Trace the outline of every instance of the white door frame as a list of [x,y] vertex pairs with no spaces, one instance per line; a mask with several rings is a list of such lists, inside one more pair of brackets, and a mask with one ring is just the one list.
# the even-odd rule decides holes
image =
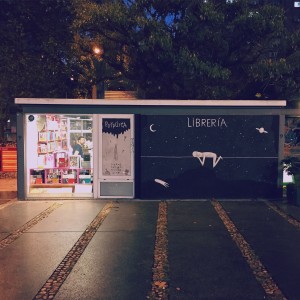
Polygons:
[[[134,114],[102,114],[98,116],[97,121],[95,124],[99,130],[98,137],[94,140],[97,141],[98,147],[97,151],[98,155],[94,155],[98,158],[93,163],[97,163],[94,170],[98,170],[95,178],[97,183],[97,187],[94,187],[94,191],[98,198],[134,198],[134,158]],[[130,151],[130,173],[127,175],[106,175],[102,174],[103,158],[102,152],[103,146],[102,135],[103,131],[102,124],[102,120],[107,118],[116,119],[130,119],[130,149],[127,150]],[[116,191],[116,195],[102,195],[100,186],[104,183],[110,184],[112,187],[114,184],[117,191],[118,185],[124,185],[128,184],[132,189],[132,193],[125,195],[120,194]]]

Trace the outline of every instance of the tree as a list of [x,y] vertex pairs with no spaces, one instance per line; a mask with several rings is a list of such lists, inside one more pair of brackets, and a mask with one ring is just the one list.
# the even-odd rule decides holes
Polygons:
[[0,54],[0,104],[0,122],[1,142],[3,142],[4,136],[4,127],[11,111],[14,106],[14,98],[19,97],[71,97],[73,92],[74,83],[71,79],[73,74],[74,65],[76,66],[77,62],[73,55],[74,37],[71,27],[73,21],[72,0],[2,0],[0,3],[0,33],[1,37]]
[[[207,0],[146,0],[1,0],[0,7],[0,142],[4,139],[4,128],[16,97],[80,97],[85,98],[90,97],[92,85],[105,82],[108,89],[137,89],[141,98],[190,99],[252,99],[256,97],[279,99],[291,99],[299,94],[300,82],[299,70],[300,66],[300,32],[299,25],[287,30],[285,12],[279,7],[268,5],[250,5],[254,1],[242,0],[227,1]],[[95,54],[92,49],[94,45],[101,46],[103,51],[99,54]]]
[[282,99],[294,97],[299,90],[299,45],[299,26],[292,32],[287,31],[284,11],[279,6],[265,5],[252,6],[252,1],[242,0],[238,1],[188,0],[172,0],[168,1],[152,0],[76,0],[75,5],[76,16],[74,27],[81,39],[94,39],[102,43],[104,50],[103,61],[114,70],[134,83],[141,96],[145,98],[200,99],[252,99],[261,95],[265,98]]

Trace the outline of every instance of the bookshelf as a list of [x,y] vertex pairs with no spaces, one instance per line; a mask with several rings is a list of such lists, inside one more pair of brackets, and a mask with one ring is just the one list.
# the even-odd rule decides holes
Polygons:
[[73,187],[78,184],[81,185],[93,185],[93,174],[92,169],[71,168],[67,167],[53,167],[55,168],[34,169],[30,169],[30,188],[42,188]]
[[38,163],[38,168],[47,167],[55,167],[56,152],[67,152],[68,148],[67,131],[67,118],[61,118],[56,115],[45,115],[47,116],[40,117],[37,125],[38,129],[37,157]]
[[[41,114],[36,116],[28,123],[31,127],[27,130],[34,133],[28,141],[29,149],[28,164],[29,193],[71,193],[92,193],[93,187],[93,172],[91,160],[92,154],[92,119],[85,116],[76,117],[68,115]],[[85,153],[84,157],[73,155],[72,142],[76,142],[76,136],[84,136],[89,141],[85,148]],[[71,138],[74,134],[74,140]]]

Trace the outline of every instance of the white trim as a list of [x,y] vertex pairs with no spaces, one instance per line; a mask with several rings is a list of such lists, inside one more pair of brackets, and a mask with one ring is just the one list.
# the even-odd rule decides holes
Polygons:
[[16,98],[15,101],[16,104],[53,105],[80,105],[89,106],[87,105],[105,106],[109,105],[110,106],[226,106],[246,106],[269,107],[273,106],[278,107],[282,107],[286,106],[286,100],[165,100],[155,100],[151,99],[143,100],[121,100],[117,99],[113,100],[99,99],[63,99],[41,98]]
[[97,181],[98,175],[99,169],[98,171],[98,167],[99,159],[98,161],[99,153],[100,153],[99,150],[99,119],[97,114],[93,114],[93,118],[92,116],[93,122],[92,138],[93,142],[93,195],[94,199],[97,199],[98,197],[98,188],[99,186]]

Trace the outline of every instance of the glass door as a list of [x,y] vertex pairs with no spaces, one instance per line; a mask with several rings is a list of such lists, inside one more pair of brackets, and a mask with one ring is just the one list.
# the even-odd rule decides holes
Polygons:
[[100,115],[99,118],[100,131],[99,146],[100,153],[99,157],[98,188],[98,198],[134,198],[134,115],[127,115],[119,114],[117,115]]

